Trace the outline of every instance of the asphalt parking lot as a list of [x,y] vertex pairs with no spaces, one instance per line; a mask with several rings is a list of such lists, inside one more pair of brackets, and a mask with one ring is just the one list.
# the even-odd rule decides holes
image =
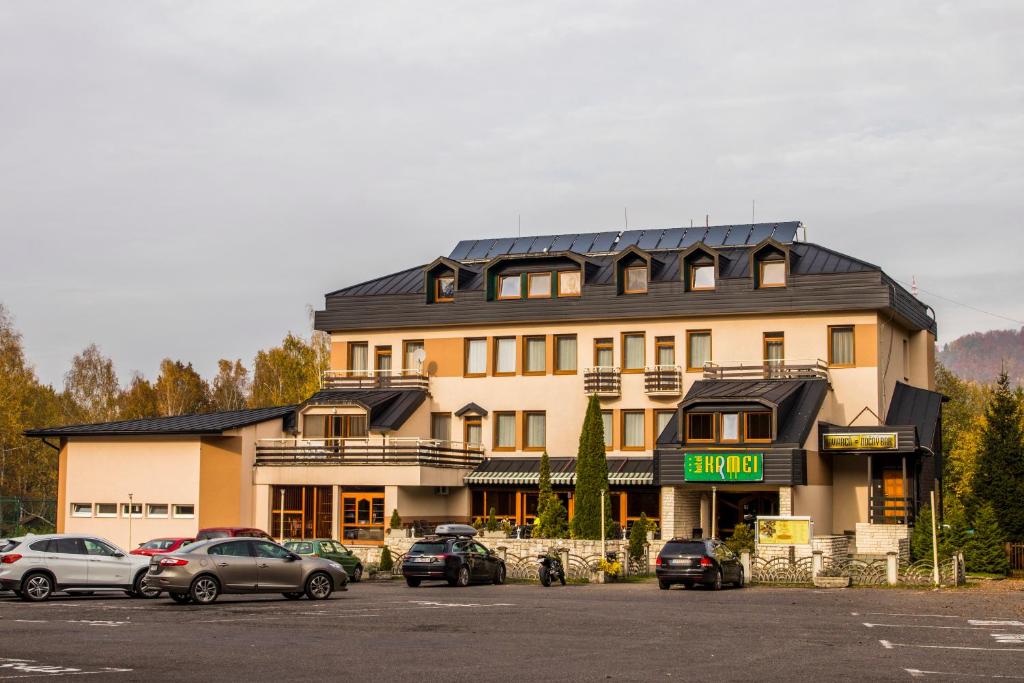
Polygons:
[[833,591],[757,587],[717,592],[680,589],[660,591],[654,583],[552,587],[523,584],[458,588],[428,584],[416,589],[397,582],[355,584],[325,602],[291,601],[275,596],[226,596],[210,607],[179,606],[164,598],[146,601],[115,596],[58,597],[44,604],[28,604],[0,593],[0,679],[90,674],[90,679],[124,681],[174,677],[178,680],[292,679],[318,677],[335,679],[502,680],[556,679],[695,680],[881,680],[987,678],[1024,679],[1024,594],[990,595],[955,592],[856,589]]

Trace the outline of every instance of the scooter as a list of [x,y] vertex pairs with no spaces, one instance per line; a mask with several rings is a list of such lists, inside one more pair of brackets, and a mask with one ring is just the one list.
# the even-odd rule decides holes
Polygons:
[[563,586],[566,585],[566,580],[564,568],[560,559],[556,555],[540,554],[537,561],[539,566],[539,577],[541,584],[545,587],[549,587],[554,580],[558,580]]

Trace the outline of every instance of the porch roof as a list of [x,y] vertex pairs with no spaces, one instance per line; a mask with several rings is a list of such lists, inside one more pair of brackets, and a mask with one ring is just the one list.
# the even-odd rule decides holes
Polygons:
[[[540,458],[488,458],[463,479],[467,485],[539,485]],[[653,485],[653,460],[648,458],[607,458],[610,485]],[[574,485],[576,477],[576,458],[550,458],[551,484],[562,486]]]

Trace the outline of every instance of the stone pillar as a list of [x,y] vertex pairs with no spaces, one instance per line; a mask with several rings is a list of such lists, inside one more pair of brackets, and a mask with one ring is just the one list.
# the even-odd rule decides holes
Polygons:
[[661,490],[661,508],[662,522],[661,527],[662,539],[666,540],[676,537],[688,538],[693,528],[699,526],[700,500],[699,493],[679,486],[663,486]]
[[779,486],[779,514],[782,516],[789,516],[793,514],[792,499],[792,486]]
[[341,516],[341,487],[335,484],[332,488],[332,514],[331,537],[338,541],[342,540],[340,536]]
[[886,560],[887,560],[886,569],[887,584],[891,585],[896,585],[898,582],[898,553],[891,551],[887,553]]
[[699,525],[703,531],[703,537],[707,538],[710,533],[711,525],[711,501],[709,493],[704,493],[700,495],[699,507],[700,505],[699,518]]
[[742,550],[740,554],[740,559],[746,580],[750,581],[752,577],[751,568],[751,558],[749,550]]
[[817,576],[823,569],[823,550],[812,550],[812,577]]

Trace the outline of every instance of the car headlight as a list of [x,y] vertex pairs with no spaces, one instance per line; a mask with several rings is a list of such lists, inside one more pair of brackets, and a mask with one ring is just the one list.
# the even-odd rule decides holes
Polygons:
[[327,562],[331,568],[337,570],[343,570],[343,569],[342,565],[332,561]]

